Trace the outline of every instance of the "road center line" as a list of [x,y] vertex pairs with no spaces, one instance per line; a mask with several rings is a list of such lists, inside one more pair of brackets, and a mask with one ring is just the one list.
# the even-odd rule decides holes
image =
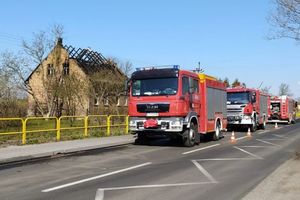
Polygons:
[[202,173],[213,183],[218,183],[218,181],[216,181],[212,175],[206,170],[195,160],[191,160],[193,163],[201,172]]
[[243,139],[248,138],[248,136],[244,136],[242,137],[236,138],[237,141]]
[[272,134],[273,136],[278,137],[283,139],[287,139],[287,137],[275,134]]
[[268,138],[263,140],[272,141],[281,141],[286,139],[280,138]]
[[248,148],[269,148],[273,146],[257,146],[253,145],[255,146],[239,146],[237,147]]
[[256,158],[214,158],[210,159],[198,159],[194,161],[234,161],[249,160],[256,160]]
[[252,156],[258,159],[263,159],[263,158],[259,156],[249,152],[236,146],[233,147],[239,150]]
[[264,131],[256,133],[259,134],[259,135],[265,133],[270,132],[270,130],[266,130]]
[[193,150],[182,153],[184,155],[192,153],[206,149],[212,148],[213,147],[221,145],[219,144],[215,144],[213,145],[208,146],[201,148],[200,148]]
[[268,144],[275,146],[279,146],[279,147],[281,146],[276,144],[269,142],[259,139],[255,139],[258,141]]
[[86,182],[101,178],[106,177],[112,175],[113,175],[127,171],[139,168],[144,166],[152,164],[150,163],[152,162],[149,162],[134,166],[119,170],[96,176],[85,179],[84,179],[77,181],[66,184],[65,184],[51,188],[45,189],[41,191],[43,192],[49,192],[72,186]]

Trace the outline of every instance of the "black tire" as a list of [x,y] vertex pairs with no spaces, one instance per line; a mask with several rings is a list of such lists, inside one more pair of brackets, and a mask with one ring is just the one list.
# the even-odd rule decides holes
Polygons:
[[222,136],[221,125],[219,121],[217,121],[215,131],[212,136],[212,140],[215,141],[219,140]]
[[265,130],[266,128],[266,120],[264,116],[263,122],[260,127],[261,129]]
[[[195,126],[194,123],[191,123],[190,128],[185,129],[182,135],[182,141],[184,146],[187,147],[191,147],[193,146],[199,141],[200,143],[200,135],[199,135]],[[197,141],[195,140],[199,140],[198,141]]]
[[251,132],[255,132],[257,129],[256,115],[253,120],[252,126],[251,124],[250,127]]
[[138,136],[135,141],[135,144],[138,145],[147,145],[149,142],[149,140],[146,134],[144,133],[138,133],[137,136]]
[[295,117],[294,117],[291,122],[293,124],[297,123],[296,122],[296,121]]

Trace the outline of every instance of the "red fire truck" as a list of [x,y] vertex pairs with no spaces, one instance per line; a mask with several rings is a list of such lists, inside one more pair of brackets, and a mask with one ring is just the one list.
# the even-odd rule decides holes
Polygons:
[[241,87],[237,87],[233,88],[227,88],[227,112],[228,128],[233,128],[237,126],[242,127],[249,127],[252,132],[256,131],[258,127],[265,129],[268,118],[269,112],[269,95],[262,93],[260,90]]
[[291,123],[295,123],[296,114],[296,110],[297,104],[293,99],[285,95],[284,96],[274,97],[272,97],[270,101],[270,105],[271,115],[269,119],[269,122],[279,122],[277,123],[285,122],[289,124]]
[[221,137],[222,133],[221,131],[226,128],[227,123],[226,108],[226,89],[224,83],[220,82],[216,79],[207,75],[179,69],[179,66],[161,68],[147,68],[139,69],[133,73],[130,82],[130,90],[128,109],[130,119],[129,123],[129,127],[132,133],[137,135],[136,142],[143,143],[151,137],[160,136],[165,136],[170,138],[182,140],[184,146],[191,146],[200,143],[200,134],[205,134],[210,133],[212,139],[217,140]]

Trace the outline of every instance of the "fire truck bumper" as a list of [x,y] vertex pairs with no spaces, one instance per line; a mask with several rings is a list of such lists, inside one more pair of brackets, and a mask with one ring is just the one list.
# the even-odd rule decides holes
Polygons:
[[157,125],[150,127],[145,126],[146,122],[150,119],[143,117],[130,117],[129,123],[129,127],[130,131],[135,132],[147,131],[148,132],[168,132],[173,133],[171,132],[177,133],[182,131],[183,129],[184,122],[183,121],[184,119],[180,117],[159,118],[155,119],[157,121]]
[[245,115],[241,115],[243,116],[229,116],[227,117],[228,125],[250,125],[252,124],[252,120],[251,116]]

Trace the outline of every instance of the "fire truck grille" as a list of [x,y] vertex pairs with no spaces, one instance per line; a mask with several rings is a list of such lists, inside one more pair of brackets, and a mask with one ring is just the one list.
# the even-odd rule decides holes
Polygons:
[[170,104],[168,103],[159,103],[153,104],[147,103],[149,104],[137,104],[137,111],[141,113],[149,113],[158,112],[156,113],[161,112],[169,112],[169,110]]

